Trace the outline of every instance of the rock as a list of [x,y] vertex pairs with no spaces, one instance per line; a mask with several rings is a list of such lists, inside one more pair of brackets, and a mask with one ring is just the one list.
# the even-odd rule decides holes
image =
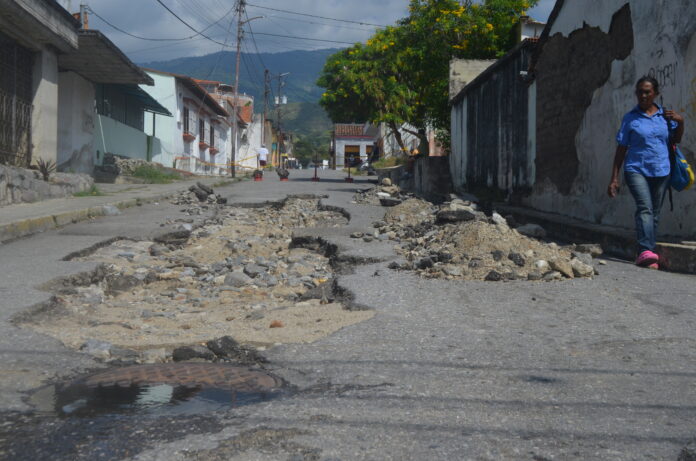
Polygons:
[[573,274],[577,277],[591,277],[594,273],[594,269],[592,265],[586,264],[577,258],[573,258],[570,262],[572,268]]
[[172,244],[177,245],[183,244],[187,242],[191,235],[191,229],[180,228],[179,229],[162,231],[154,235],[152,239],[154,241],[166,245]]
[[282,328],[285,326],[283,322],[278,320],[275,320],[270,323],[269,328]]
[[189,187],[189,191],[193,192],[197,198],[200,202],[206,202],[209,194],[205,191],[196,185],[193,185]]
[[518,227],[516,229],[519,233],[531,237],[538,238],[542,238],[546,237],[546,231],[540,226],[536,224],[529,223]]
[[266,272],[265,268],[259,265],[255,264],[249,264],[244,267],[243,272],[248,276],[252,278],[256,278],[257,277],[261,274],[265,272]]
[[518,266],[521,267],[525,266],[526,262],[525,258],[520,254],[518,253],[512,252],[508,254],[508,259]]
[[595,258],[603,254],[603,250],[600,244],[579,244],[574,247],[577,252],[590,254],[594,258]]
[[173,361],[177,362],[189,360],[194,359],[203,359],[211,361],[215,359],[215,354],[209,349],[203,346],[199,345],[195,345],[191,346],[185,346],[179,347],[173,350],[172,357]]
[[141,284],[141,281],[137,277],[130,275],[126,275],[120,274],[108,279],[107,284],[106,293],[111,296],[127,291]]
[[384,186],[392,186],[392,182],[390,178],[383,178],[381,182],[381,185]]
[[507,221],[501,215],[496,212],[493,212],[491,216],[491,220],[494,224],[508,227]]
[[548,262],[545,260],[536,260],[534,264],[535,268],[539,270],[540,272],[544,273],[548,271],[550,267]]
[[237,288],[252,284],[253,279],[246,274],[242,272],[238,271],[233,271],[225,276],[224,285],[235,287]]
[[560,259],[549,260],[549,264],[552,269],[559,272],[565,276],[569,278],[574,278],[573,268],[570,262],[564,259]]
[[385,192],[380,191],[376,193],[376,194],[378,198],[388,198],[392,196],[390,194]]
[[527,275],[527,280],[533,281],[537,281],[542,279],[542,273],[536,270],[532,270],[534,271],[530,271]]
[[434,263],[434,262],[430,257],[427,257],[420,259],[417,264],[417,268],[422,270],[427,269],[433,267]]
[[381,205],[386,207],[390,207],[398,205],[403,202],[401,200],[396,198],[390,197],[383,197],[379,199]]
[[574,251],[571,254],[572,258],[575,258],[579,260],[583,263],[591,266],[593,262],[593,258],[592,257],[589,253],[585,253]]
[[353,238],[357,239],[362,238],[365,234],[362,232],[354,232],[350,234],[350,237]]
[[493,250],[491,253],[492,258],[493,256],[494,261],[501,261],[504,257],[504,252],[500,250]]
[[162,363],[166,362],[167,358],[167,354],[165,348],[157,348],[153,349],[149,349],[142,352],[141,356],[144,363]]
[[88,339],[80,348],[80,350],[95,357],[102,359],[108,359],[111,355],[112,344],[108,342],[95,339]]
[[557,271],[552,271],[545,273],[542,280],[549,281],[559,280],[563,278],[563,274]]
[[463,271],[461,267],[455,265],[449,264],[442,266],[442,272],[449,276],[458,277],[463,275]]
[[237,361],[242,364],[266,363],[267,361],[264,357],[257,353],[254,349],[242,346],[230,336],[226,336],[206,342],[206,346],[218,357],[224,359],[232,359]]
[[196,184],[198,187],[209,195],[210,195],[214,194],[214,190],[210,187],[204,184],[199,181]]
[[116,216],[121,215],[121,211],[118,207],[111,205],[105,205],[101,207],[103,208],[102,209],[104,216]]
[[486,275],[485,280],[488,281],[499,281],[503,279],[503,275],[495,270],[492,270]]
[[599,261],[598,259],[598,264],[601,265],[607,265],[607,261],[600,259]]
[[458,222],[471,221],[476,219],[476,214],[473,210],[469,209],[465,209],[453,210],[444,209],[437,212],[436,217],[436,222],[440,224],[443,223],[454,223]]
[[164,245],[158,244],[154,244],[150,246],[148,251],[151,256],[160,256],[167,252],[169,250]]

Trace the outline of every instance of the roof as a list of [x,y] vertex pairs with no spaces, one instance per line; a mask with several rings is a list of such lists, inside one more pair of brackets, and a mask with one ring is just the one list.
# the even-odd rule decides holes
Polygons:
[[505,55],[493,63],[470,82],[462,88],[458,94],[451,100],[451,104],[455,104],[461,101],[469,90],[480,83],[488,79],[498,68],[521,52],[525,48],[535,47],[539,40],[535,38],[530,38],[524,40],[519,43]]
[[364,124],[334,124],[335,137],[369,137],[364,134]]
[[80,30],[78,34],[78,50],[58,57],[59,68],[76,72],[86,79],[95,83],[134,84],[154,85],[153,79],[144,72],[136,65],[117,47],[104,35],[97,30]]
[[143,71],[167,75],[173,77],[194,94],[195,97],[203,103],[216,114],[221,116],[228,117],[230,114],[194,79],[188,76],[152,69],[142,68]]

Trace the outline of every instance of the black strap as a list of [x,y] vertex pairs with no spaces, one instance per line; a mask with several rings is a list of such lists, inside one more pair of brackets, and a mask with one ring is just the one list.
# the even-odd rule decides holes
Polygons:
[[[676,161],[676,154],[675,154],[672,142],[672,137],[673,131],[671,126],[670,121],[663,113],[663,117],[667,123],[668,133],[668,138],[667,143],[668,151],[670,166],[670,177]],[[670,212],[673,212],[674,208],[673,203],[673,194],[671,185],[668,185],[668,190],[670,206]]]

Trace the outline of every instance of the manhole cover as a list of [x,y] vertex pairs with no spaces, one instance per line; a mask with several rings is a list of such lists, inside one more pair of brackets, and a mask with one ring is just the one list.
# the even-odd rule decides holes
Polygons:
[[33,396],[32,402],[40,408],[65,416],[91,416],[96,414],[145,412],[158,415],[173,414],[192,414],[256,403],[279,396],[285,386],[281,379],[261,371],[231,365],[199,363],[173,363],[124,367],[100,372],[64,384],[42,389]]

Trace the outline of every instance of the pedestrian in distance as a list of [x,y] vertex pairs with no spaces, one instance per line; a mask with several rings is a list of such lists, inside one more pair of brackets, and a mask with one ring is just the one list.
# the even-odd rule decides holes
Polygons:
[[257,154],[258,164],[258,168],[262,169],[265,168],[265,167],[267,163],[267,159],[269,152],[265,145],[266,144],[262,144],[260,148],[258,149]]
[[616,138],[618,143],[613,164],[611,178],[607,192],[611,198],[615,197],[619,189],[619,173],[623,164],[624,180],[636,203],[635,222],[638,246],[638,253],[635,263],[640,266],[658,269],[659,255],[655,253],[657,233],[661,208],[669,186],[671,167],[668,142],[680,143],[684,130],[684,118],[679,114],[671,110],[665,110],[654,101],[659,94],[659,83],[652,77],[644,76],[637,81],[635,89],[638,104],[624,116]]

